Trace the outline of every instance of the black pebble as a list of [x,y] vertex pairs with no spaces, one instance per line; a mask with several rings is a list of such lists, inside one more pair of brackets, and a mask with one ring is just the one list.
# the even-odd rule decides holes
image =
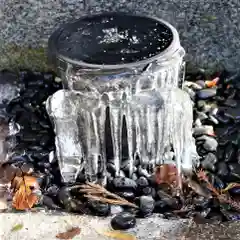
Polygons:
[[218,169],[217,174],[219,177],[223,177],[224,178],[228,176],[229,172],[227,165],[225,162],[220,162],[217,167]]
[[208,99],[213,97],[216,96],[217,90],[218,89],[212,88],[208,89],[203,89],[198,91],[197,93],[197,97],[202,100]]
[[110,208],[109,204],[105,203],[98,202],[96,201],[92,201],[94,202],[89,202],[88,205],[89,209],[90,209],[93,215],[100,216],[108,216],[110,213]]
[[217,163],[217,159],[215,154],[211,153],[208,153],[205,157],[203,161],[201,163],[202,167],[207,170],[213,171],[214,172],[216,168],[215,165]]
[[126,230],[135,227],[136,223],[136,219],[134,215],[130,213],[126,212],[122,212],[115,216],[111,221],[111,225],[114,230]]
[[117,189],[125,189],[127,188],[136,189],[137,185],[135,181],[129,178],[123,177],[118,177],[114,178],[113,182],[113,186]]
[[53,199],[51,197],[44,195],[42,201],[42,203],[46,206],[48,206],[46,207],[52,210],[60,209],[60,207],[54,203]]
[[130,200],[134,199],[135,195],[135,194],[132,189],[124,189],[126,190],[118,191],[115,193],[122,197],[126,199]]
[[143,187],[149,186],[147,185],[149,184],[147,179],[148,178],[146,178],[142,176],[136,181],[138,186]]
[[223,158],[225,162],[230,162],[235,160],[236,149],[234,147],[232,143],[229,143],[226,147],[225,149],[224,156]]
[[232,99],[227,99],[224,103],[225,106],[235,108],[237,105],[237,101]]
[[136,202],[139,206],[139,210],[138,215],[141,217],[146,217],[150,216],[153,212],[155,206],[155,202],[153,198],[150,196],[142,196],[137,199],[136,198]]
[[144,187],[142,190],[142,195],[151,195],[154,199],[156,196],[156,190],[154,188],[150,187]]
[[240,177],[240,165],[237,163],[229,163],[228,165],[230,172],[230,178],[229,180],[235,181],[239,181]]

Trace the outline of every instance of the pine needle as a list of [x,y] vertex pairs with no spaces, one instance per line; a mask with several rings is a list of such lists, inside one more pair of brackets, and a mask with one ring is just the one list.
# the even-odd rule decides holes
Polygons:
[[82,189],[78,190],[82,193],[84,193],[84,197],[94,201],[98,201],[111,204],[120,205],[124,205],[136,208],[138,208],[137,205],[136,205],[117,195],[110,192],[103,187],[97,184],[92,183],[88,182],[87,184],[84,184],[79,187]]

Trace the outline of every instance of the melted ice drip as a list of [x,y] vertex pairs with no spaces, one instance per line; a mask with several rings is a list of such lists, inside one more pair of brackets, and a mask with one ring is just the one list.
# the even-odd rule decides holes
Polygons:
[[[84,169],[87,180],[100,183],[105,185],[106,179],[106,167],[108,160],[106,154],[105,123],[106,119],[106,108],[109,107],[110,125],[113,149],[113,159],[117,176],[120,172],[122,161],[122,136],[123,116],[126,120],[129,169],[129,176],[130,178],[139,157],[142,168],[153,169],[157,165],[165,162],[174,161],[180,173],[182,169],[191,170],[195,160],[197,160],[197,155],[194,140],[192,136],[192,103],[188,95],[180,89],[178,89],[178,79],[179,68],[167,69],[158,69],[151,65],[144,73],[140,74],[132,75],[131,79],[125,76],[119,76],[108,81],[96,79],[91,81],[83,76],[75,74],[76,75],[67,75],[71,90],[60,90],[48,99],[47,104],[47,110],[54,123],[56,136],[56,149],[63,180],[67,182],[75,181],[78,174]],[[170,156],[174,151],[174,159]]]

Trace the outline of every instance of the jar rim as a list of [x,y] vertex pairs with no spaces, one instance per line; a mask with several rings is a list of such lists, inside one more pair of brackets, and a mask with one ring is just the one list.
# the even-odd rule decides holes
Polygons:
[[73,24],[82,19],[84,19],[90,16],[84,16],[74,22],[65,24],[60,28],[58,29],[50,36],[48,44],[49,55],[53,58],[58,59],[67,63],[75,66],[81,68],[93,69],[112,70],[124,69],[142,67],[151,63],[155,61],[160,62],[167,61],[168,58],[172,58],[173,54],[181,47],[180,44],[179,35],[175,27],[174,27],[169,23],[164,20],[157,17],[149,16],[147,15],[133,14],[117,12],[117,13],[113,12],[109,13],[92,14],[91,17],[97,17],[102,15],[109,16],[116,14],[123,14],[127,16],[149,18],[147,19],[153,20],[162,24],[169,28],[172,34],[173,38],[169,46],[161,52],[149,58],[133,62],[128,63],[108,64],[97,64],[87,63],[83,61],[79,60],[74,60],[67,56],[65,56],[58,51],[56,46],[54,43],[58,38],[65,26],[69,24]]

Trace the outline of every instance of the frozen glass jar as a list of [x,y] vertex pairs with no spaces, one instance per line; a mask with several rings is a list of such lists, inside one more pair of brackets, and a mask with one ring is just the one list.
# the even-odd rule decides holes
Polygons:
[[[84,17],[73,23],[65,24],[52,35],[49,40],[49,58],[63,82],[64,89],[48,99],[47,110],[55,125],[57,154],[61,171],[64,181],[74,181],[79,175],[85,175],[88,180],[102,183],[106,182],[106,175],[112,173],[112,177],[121,175],[123,166],[127,165],[127,174],[130,178],[139,167],[146,169],[150,175],[155,166],[174,157],[170,153],[174,150],[173,143],[176,139],[173,129],[177,124],[173,118],[183,119],[188,118],[182,125],[187,129],[180,133],[185,142],[188,138],[190,150],[189,154],[195,153],[191,135],[191,126],[192,116],[190,99],[179,88],[184,78],[184,63],[183,59],[185,52],[180,44],[178,34],[175,28],[165,21],[156,18],[122,13],[109,13]],[[179,145],[175,158],[178,164],[186,162],[180,165],[191,169],[191,161],[186,157],[181,143],[174,143]],[[107,172],[107,167],[111,164],[115,169],[114,173]],[[176,106],[176,112],[168,111],[169,106]],[[178,102],[174,96],[180,97]],[[185,106],[189,109],[184,113]],[[169,133],[163,133],[164,128]]]

